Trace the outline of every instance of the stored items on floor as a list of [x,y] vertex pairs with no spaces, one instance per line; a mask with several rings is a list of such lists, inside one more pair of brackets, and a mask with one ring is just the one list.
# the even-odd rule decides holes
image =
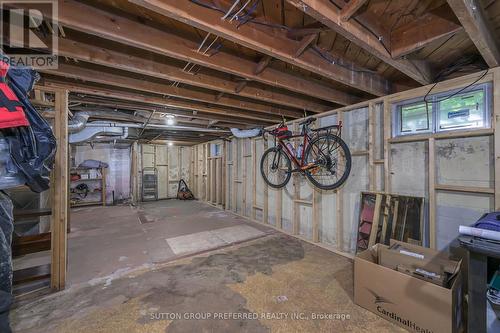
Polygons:
[[423,236],[424,198],[418,197],[404,196],[390,193],[376,192],[361,192],[361,198],[360,219],[358,227],[358,234],[356,250],[358,252],[365,250],[369,247],[379,243],[388,245],[390,240],[393,239],[419,245],[422,245]]
[[185,179],[181,179],[178,184],[177,199],[184,200],[191,200],[195,199],[193,194],[189,188],[184,180]]

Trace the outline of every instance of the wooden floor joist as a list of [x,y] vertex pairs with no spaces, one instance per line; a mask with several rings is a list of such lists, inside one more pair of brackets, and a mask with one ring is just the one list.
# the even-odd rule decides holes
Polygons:
[[281,108],[253,102],[240,100],[236,98],[225,96],[217,99],[215,95],[209,92],[191,90],[187,88],[173,86],[166,83],[164,84],[125,76],[111,73],[105,73],[92,69],[85,68],[81,66],[60,63],[57,69],[41,69],[40,72],[57,76],[103,84],[117,87],[141,91],[166,96],[170,96],[190,100],[224,106],[237,109],[242,109],[259,113],[282,115],[293,118],[300,118],[303,114],[301,111]]
[[[376,96],[382,96],[390,92],[390,86],[387,80],[377,74],[366,71],[354,71],[343,66],[325,61],[312,50],[305,50],[303,41],[295,41],[287,38],[286,33],[260,25],[257,29],[253,24],[236,25],[228,20],[221,20],[221,13],[198,5],[187,0],[131,0],[132,2],[161,14],[188,24],[268,55],[293,65],[315,73],[351,87],[367,92]],[[313,41],[306,36],[307,45]]]
[[[209,57],[197,51],[198,44],[169,32],[148,26],[131,19],[115,15],[105,11],[71,0],[59,1],[58,21],[64,26],[79,31],[156,53],[241,77],[328,101],[343,105],[349,105],[360,101],[360,99],[348,93],[330,88],[320,83],[268,67],[260,75],[255,75],[256,63],[225,52],[218,52],[216,56]],[[45,12],[46,16],[51,17],[51,13]],[[18,6],[23,8],[23,4]]]
[[254,113],[240,110],[236,110],[218,107],[212,107],[207,105],[186,101],[174,100],[153,96],[142,95],[138,93],[133,93],[110,88],[94,87],[87,85],[89,84],[65,83],[64,84],[47,82],[46,86],[55,86],[60,87],[65,85],[69,91],[98,96],[107,97],[130,101],[139,101],[144,103],[157,105],[172,108],[188,110],[192,112],[197,111],[216,114],[255,120],[262,122],[275,123],[281,119],[281,117],[271,115],[264,117],[257,115]]
[[421,84],[428,84],[432,82],[432,75],[429,68],[422,64],[418,64],[405,60],[394,60],[389,52],[377,38],[358,23],[351,20],[347,21],[343,21],[341,17],[340,10],[328,0],[286,0],[291,4],[330,28],[383,61]]
[[[59,39],[58,52],[59,56],[88,62],[153,77],[182,83],[194,86],[266,102],[284,106],[292,107],[315,112],[328,111],[330,107],[317,101],[310,100],[302,98],[270,89],[263,89],[248,85],[242,90],[237,93],[238,82],[228,80],[215,76],[202,73],[198,73],[194,75],[187,73],[180,68],[163,62],[162,63],[142,57],[138,57],[131,55],[63,38]],[[254,73],[258,75],[264,68],[260,71]]]

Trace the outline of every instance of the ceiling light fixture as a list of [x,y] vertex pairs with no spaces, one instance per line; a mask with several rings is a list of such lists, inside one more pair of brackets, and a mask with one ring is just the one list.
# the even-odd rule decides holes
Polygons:
[[170,114],[169,114],[165,116],[166,120],[166,124],[171,126],[174,125],[175,125],[176,121],[175,116]]

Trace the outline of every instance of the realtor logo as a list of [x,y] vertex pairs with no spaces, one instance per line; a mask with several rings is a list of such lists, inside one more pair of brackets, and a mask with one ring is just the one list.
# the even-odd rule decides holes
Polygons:
[[57,53],[58,47],[58,36],[59,32],[58,23],[58,9],[57,0],[0,0],[0,27],[1,37],[0,41],[2,48],[2,60],[8,62],[12,65],[20,67],[31,67],[37,69],[57,69],[58,61]]

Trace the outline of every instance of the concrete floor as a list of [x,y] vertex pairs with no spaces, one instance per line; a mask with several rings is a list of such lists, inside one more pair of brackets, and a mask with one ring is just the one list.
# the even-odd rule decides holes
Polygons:
[[[67,290],[18,305],[11,313],[14,332],[255,332],[406,332],[381,318],[353,304],[353,265],[351,260],[198,202],[161,201],[147,204],[138,209],[127,207],[87,208],[73,212],[69,264],[70,286]],[[328,315],[327,318],[314,318],[316,314]]]
[[[69,260],[68,272],[70,285],[108,277],[142,267],[148,267],[184,256],[188,254],[215,248],[230,243],[256,237],[272,230],[200,202],[194,201],[163,200],[155,202],[143,203],[140,207],[121,206],[75,209],[71,211],[71,231],[68,242]],[[191,248],[181,246],[181,243],[198,245]],[[222,233],[222,240],[217,233]]]

